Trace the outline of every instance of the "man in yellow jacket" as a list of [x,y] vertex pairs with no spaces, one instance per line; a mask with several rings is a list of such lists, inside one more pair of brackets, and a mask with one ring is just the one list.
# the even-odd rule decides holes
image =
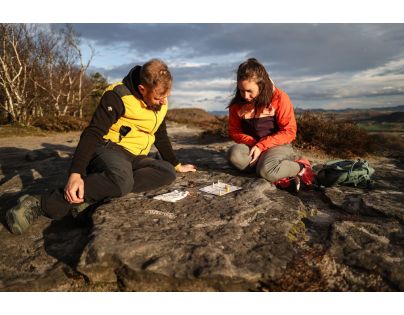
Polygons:
[[[172,76],[166,64],[158,59],[153,59],[140,66],[135,66],[122,81],[109,86],[104,93],[89,125],[82,133],[72,161],[69,178],[65,187],[40,196],[25,195],[20,198],[18,204],[6,213],[6,221],[12,233],[19,234],[23,233],[39,216],[44,215],[53,219],[60,219],[66,216],[74,207],[84,207],[114,197],[119,197],[131,192],[141,192],[151,190],[169,184],[175,180],[177,172],[192,172],[197,171],[192,164],[182,165],[176,158],[167,134],[165,120],[172,83]],[[163,160],[157,160],[146,156],[154,143]]]

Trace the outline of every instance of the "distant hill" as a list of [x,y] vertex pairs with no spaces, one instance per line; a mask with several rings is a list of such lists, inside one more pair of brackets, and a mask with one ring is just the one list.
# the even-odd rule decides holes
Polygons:
[[228,115],[228,110],[224,110],[226,111],[211,111],[207,112],[209,113],[216,116],[224,116]]
[[404,104],[399,106],[391,107],[379,107],[363,109],[364,108],[357,109],[353,108],[349,108],[337,110],[313,109],[303,109],[299,108],[295,109],[296,116],[298,116],[307,111],[317,113],[321,113],[327,116],[335,116],[335,119],[342,120],[351,120],[355,121],[360,122],[372,121],[381,123],[382,122],[395,122],[403,123],[404,108]]
[[[337,109],[333,110],[327,109],[315,108],[303,109],[299,107],[295,108],[295,113],[300,114],[307,111],[314,112],[329,114],[345,114],[357,116],[359,121],[359,119],[366,119],[369,117],[383,113],[384,115],[395,114],[395,116],[397,112],[404,112],[404,105],[401,105],[393,107],[386,107],[364,108],[359,108],[361,109],[353,108]],[[222,110],[220,111],[209,111],[208,113],[212,115],[219,116],[224,116],[228,115],[228,110]],[[396,119],[391,121],[397,121]],[[400,122],[403,120],[399,120]]]
[[400,106],[389,107],[385,107],[363,108],[354,108],[334,109],[330,109],[312,108],[306,109],[298,108],[300,107],[295,108],[295,112],[301,112],[308,111],[315,112],[336,113],[357,112],[389,112],[393,111],[396,112],[400,112],[404,111],[404,105],[398,105]]
[[385,122],[404,123],[404,111],[402,112],[395,112],[387,114],[378,115],[367,118],[362,119],[359,121],[366,121]]
[[205,128],[209,128],[216,127],[220,122],[219,118],[212,114],[205,111],[205,110],[198,108],[176,108],[168,110],[166,118],[169,121]]
[[[337,110],[315,109],[309,109],[295,108],[295,113],[298,118],[304,112],[322,113],[327,116],[332,115],[339,120],[352,120],[358,122],[371,122],[371,121],[379,123],[404,123],[404,105],[392,107],[381,107],[362,109],[349,108]],[[198,108],[176,108],[168,110],[167,119],[173,121],[190,125],[198,126],[210,129],[215,126],[221,125],[222,121],[228,114],[228,110],[208,111]]]

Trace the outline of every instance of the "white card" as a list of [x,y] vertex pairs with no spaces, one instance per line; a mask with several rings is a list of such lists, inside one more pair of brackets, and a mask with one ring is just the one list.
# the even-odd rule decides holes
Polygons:
[[154,199],[170,202],[175,202],[184,198],[189,195],[189,192],[187,191],[182,191],[174,190],[174,191],[156,196],[152,198]]

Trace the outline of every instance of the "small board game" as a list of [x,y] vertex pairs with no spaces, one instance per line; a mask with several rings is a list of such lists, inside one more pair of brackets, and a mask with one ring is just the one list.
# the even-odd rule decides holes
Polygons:
[[242,187],[235,186],[218,181],[218,182],[202,188],[199,190],[201,191],[219,196],[222,196],[235,191],[242,189]]

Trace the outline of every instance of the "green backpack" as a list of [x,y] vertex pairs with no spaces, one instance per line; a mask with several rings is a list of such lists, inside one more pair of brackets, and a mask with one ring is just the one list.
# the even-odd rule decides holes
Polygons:
[[323,166],[317,174],[317,181],[319,185],[323,186],[328,187],[336,185],[346,185],[361,186],[370,187],[371,177],[375,170],[369,166],[367,161],[359,159],[355,161],[351,160],[333,160],[326,163]]

